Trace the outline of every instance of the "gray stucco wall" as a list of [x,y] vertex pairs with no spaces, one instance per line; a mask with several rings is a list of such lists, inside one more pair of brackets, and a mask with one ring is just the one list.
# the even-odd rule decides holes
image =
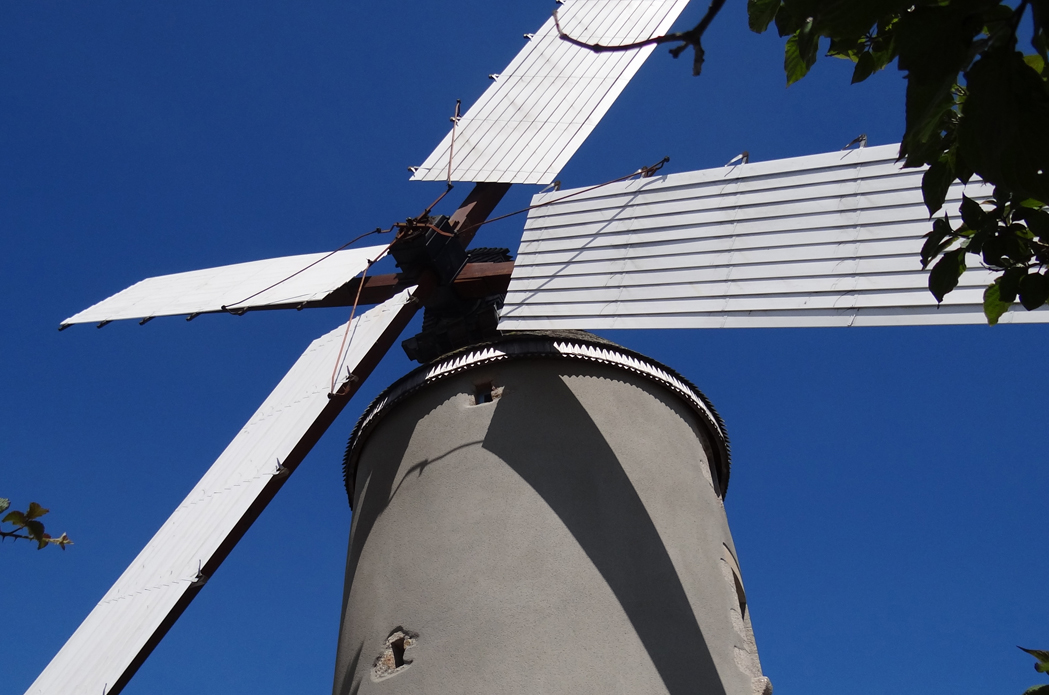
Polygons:
[[[613,366],[569,360],[533,359],[489,364],[426,386],[392,408],[361,441],[334,695],[377,693],[643,693],[752,695],[761,675],[749,622],[732,574],[739,572],[723,506],[716,490],[697,417],[673,392],[643,377]],[[499,396],[489,403],[474,404],[475,385],[493,382]]]

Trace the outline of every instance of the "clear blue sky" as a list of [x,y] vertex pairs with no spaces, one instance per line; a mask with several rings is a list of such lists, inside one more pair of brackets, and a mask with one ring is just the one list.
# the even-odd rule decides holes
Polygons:
[[[77,544],[66,552],[0,545],[0,692],[21,694],[313,338],[346,320],[343,310],[172,319],[55,331],[60,320],[144,277],[253,259],[333,249],[360,233],[419,212],[441,191],[441,184],[408,183],[407,166],[420,163],[444,134],[456,97],[471,104],[554,7],[545,0],[430,2],[64,2],[38,0],[0,4],[0,495],[49,505],[48,530],[69,532]],[[727,508],[741,560],[762,662],[779,695],[1018,693],[1041,678],[1014,645],[1049,648],[1048,558],[1045,549],[1047,472],[1045,326],[973,327],[621,332],[606,335],[679,369],[707,393],[724,415],[733,444],[734,466]],[[341,450],[355,419],[373,395],[412,366],[395,350],[131,682],[126,694],[330,692],[350,513],[341,481]],[[835,150],[865,131],[874,145],[896,142],[902,131],[903,83],[896,69],[849,88],[849,65],[825,58],[803,82],[785,89],[779,38],[747,32],[743,1],[735,1],[709,31],[706,73],[693,79],[687,63],[657,51],[560,177],[567,187],[599,183],[671,155],[670,172],[719,166],[746,148],[754,161]],[[487,228],[477,243],[515,246],[522,219]],[[535,189],[519,186],[500,211],[521,206]],[[695,0],[680,24],[697,22],[707,5]]]

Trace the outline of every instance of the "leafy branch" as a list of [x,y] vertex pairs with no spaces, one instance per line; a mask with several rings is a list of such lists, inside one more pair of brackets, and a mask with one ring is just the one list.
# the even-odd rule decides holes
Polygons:
[[693,75],[700,75],[705,59],[705,52],[702,46],[702,37],[727,0],[712,0],[708,10],[696,26],[684,32],[676,32],[629,44],[609,45],[585,42],[569,36],[561,28],[557,11],[553,15],[559,38],[573,45],[588,49],[596,53],[634,50],[645,46],[669,43],[681,43],[670,50],[672,56],[677,59],[690,45],[694,50]]
[[[39,549],[55,544],[63,550],[73,543],[64,532],[56,539],[46,532],[43,523],[38,519],[48,513],[49,509],[44,508],[36,502],[31,502],[29,508],[25,511],[13,510],[6,514],[0,522],[4,524],[10,524],[14,529],[6,530],[0,527],[0,542],[9,538],[16,540],[26,540],[37,543]],[[10,506],[10,500],[0,497],[0,514],[8,510]]]
[[[1041,673],[1049,673],[1049,651],[1041,650],[1032,650],[1021,647],[1017,647],[1021,650],[1035,657],[1037,662],[1034,666],[1035,670]],[[1025,691],[1024,695],[1049,695],[1049,684],[1034,686]]]

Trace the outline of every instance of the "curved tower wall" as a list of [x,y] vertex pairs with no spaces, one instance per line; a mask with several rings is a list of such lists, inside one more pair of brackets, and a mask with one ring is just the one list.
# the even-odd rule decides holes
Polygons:
[[707,419],[675,387],[608,362],[526,356],[462,366],[452,375],[434,379],[421,369],[412,386],[372,407],[348,454],[354,508],[334,688],[335,695],[378,693],[489,693],[516,694],[641,693],[748,695],[771,691],[760,670],[736,557],[721,498],[716,460],[725,451]]

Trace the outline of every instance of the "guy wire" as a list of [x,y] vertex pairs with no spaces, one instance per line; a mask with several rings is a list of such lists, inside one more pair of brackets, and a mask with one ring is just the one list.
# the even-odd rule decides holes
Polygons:
[[[393,227],[385,230],[380,228],[365,233],[358,236],[301,269],[263,289],[239,301],[226,305],[221,306],[222,310],[232,314],[237,314],[237,310],[229,308],[248,301],[286,282],[362,239],[373,234],[387,233],[392,231]],[[244,309],[239,313],[243,313]]]
[[659,170],[670,160],[669,156],[664,158],[659,162],[650,166],[641,168],[630,174],[612,180],[570,193],[558,198],[529,206],[501,216],[485,220],[458,232],[462,233],[473,231],[484,225],[495,222],[568,199],[600,188],[638,176],[647,177]]

